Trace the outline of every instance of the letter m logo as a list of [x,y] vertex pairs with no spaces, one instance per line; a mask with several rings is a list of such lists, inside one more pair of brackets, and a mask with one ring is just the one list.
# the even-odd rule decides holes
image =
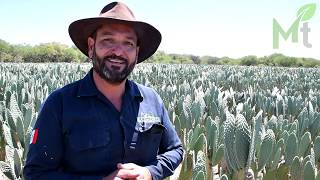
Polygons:
[[273,47],[274,49],[278,49],[279,47],[279,38],[280,34],[286,41],[288,39],[291,34],[292,40],[292,42],[297,43],[298,41],[298,36],[299,22],[300,22],[298,18],[291,26],[287,32],[285,32],[276,19],[273,19]]

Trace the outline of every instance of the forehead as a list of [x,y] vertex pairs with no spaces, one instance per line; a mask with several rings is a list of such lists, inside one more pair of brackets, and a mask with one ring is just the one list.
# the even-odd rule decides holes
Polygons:
[[111,35],[122,34],[130,38],[137,39],[137,37],[136,33],[132,27],[126,24],[116,23],[112,23],[101,26],[98,30],[97,28],[97,34],[100,35]]

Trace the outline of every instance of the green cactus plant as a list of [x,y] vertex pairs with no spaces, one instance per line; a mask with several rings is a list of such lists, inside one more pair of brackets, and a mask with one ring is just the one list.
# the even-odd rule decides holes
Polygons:
[[236,157],[236,162],[238,169],[243,169],[246,165],[249,153],[250,143],[251,140],[250,129],[245,118],[242,114],[238,114],[236,117],[236,127],[235,134],[234,149],[234,153]]
[[286,143],[288,139],[289,135],[288,131],[286,130],[285,130],[281,133],[280,137],[283,141],[283,143]]
[[279,162],[281,158],[282,152],[282,148],[279,146],[278,146],[275,151],[275,153],[273,157],[274,158],[269,158],[273,160],[272,161],[270,169],[273,170],[277,169],[278,167]]
[[314,168],[316,168],[315,154],[313,147],[311,147],[310,150],[310,160],[313,167]]
[[223,174],[220,178],[220,180],[228,180],[228,176],[225,174]]
[[193,169],[193,179],[196,180],[205,180],[207,176],[206,171],[207,173],[206,166],[206,156],[204,152],[202,151],[198,151],[197,155],[197,159],[195,165]]
[[[132,74],[132,79],[156,89],[168,110],[170,118],[174,124],[186,150],[184,157],[180,179],[187,179],[196,178],[196,174],[192,175],[192,170],[196,163],[198,151],[202,151],[206,154],[207,172],[207,179],[212,179],[209,166],[218,165],[220,174],[226,173],[226,177],[240,178],[236,175],[244,174],[250,169],[254,170],[255,179],[271,177],[272,180],[279,179],[289,179],[288,174],[290,154],[305,156],[303,163],[310,161],[314,169],[320,167],[320,138],[318,138],[320,130],[320,103],[319,84],[317,80],[319,70],[315,68],[311,69],[296,68],[292,69],[257,67],[204,66],[184,65],[166,65],[144,64]],[[23,166],[29,144],[31,132],[37,113],[42,102],[50,92],[70,82],[81,78],[90,69],[89,65],[79,64],[75,65],[65,64],[36,64],[7,64],[0,64],[0,159],[0,164],[4,164],[3,170],[10,179],[22,178],[19,168],[19,158]],[[262,146],[265,129],[273,129],[277,142],[272,149],[272,153],[263,171],[257,172],[260,155],[264,150]],[[242,158],[235,149],[236,145],[239,149],[241,140],[245,139],[241,131],[236,131],[237,126],[248,127],[251,137],[245,171],[241,168],[242,164],[237,162]],[[225,144],[225,136],[230,129],[225,125],[229,114],[243,114],[249,126],[233,123],[233,144]],[[298,148],[292,154],[292,143],[291,134],[295,134]],[[271,91],[275,87],[279,88],[274,95],[278,94],[278,101]],[[309,144],[309,135],[305,135],[308,130],[311,134],[311,140]],[[198,179],[204,177],[202,173],[198,173]],[[207,121],[214,117],[214,123]],[[216,126],[209,130],[211,125]],[[233,154],[228,153],[228,148]],[[294,157],[291,163],[294,164]],[[235,168],[231,168],[232,163]]]
[[235,160],[236,160],[236,156],[234,153],[234,146],[235,137],[236,121],[234,116],[228,112],[226,114],[226,120],[224,124],[224,146],[225,144],[224,155],[228,166],[231,170],[236,171],[238,170],[238,167]]
[[208,152],[211,152],[210,156],[212,160],[214,159],[219,145],[218,143],[219,129],[216,121],[214,120],[209,116],[206,121],[206,125],[208,141],[208,146],[210,151]]
[[299,157],[297,156],[295,156],[292,163],[290,167],[290,176],[292,180],[301,180],[302,176],[302,165]]
[[298,116],[298,126],[299,124],[298,129],[299,127],[298,131],[299,130],[297,135],[299,136],[297,137],[301,137],[305,131],[309,126],[309,120],[308,111],[306,107],[304,108],[303,109]]
[[317,136],[314,141],[314,146],[315,160],[317,162],[319,162],[320,154],[320,136]]
[[314,119],[312,124],[310,126],[309,124],[309,129],[312,136],[312,139],[316,139],[314,138],[319,135],[320,127],[320,113],[316,112],[314,112]]
[[14,176],[14,172],[9,163],[2,161],[0,161],[0,172],[4,173],[4,174],[8,179],[12,179],[16,178]]
[[311,161],[306,161],[308,162],[304,165],[303,170],[303,178],[301,179],[306,180],[315,180],[315,170],[313,166],[312,165]]
[[262,141],[260,151],[258,157],[258,171],[262,170],[265,166],[271,157],[271,156],[273,152],[273,147],[275,143],[275,137],[274,132],[270,129],[268,129],[265,136],[264,137]]
[[299,151],[298,156],[300,157],[304,157],[307,150],[308,150],[309,146],[311,143],[311,133],[307,131],[306,131],[302,137],[301,138],[299,146]]
[[259,111],[255,117],[254,118],[254,137],[253,141],[254,145],[254,149],[251,149],[252,152],[251,153],[254,151],[256,151],[257,155],[260,151],[260,150],[262,139],[263,133],[265,130],[265,128],[263,124],[263,119],[262,117],[263,111]]
[[268,129],[272,129],[275,134],[276,134],[278,127],[278,121],[277,117],[273,115],[267,123],[267,127]]
[[13,155],[14,161],[14,166],[15,174],[17,177],[21,177],[22,175],[22,167],[23,169],[22,164],[22,160],[21,155],[19,155],[18,151],[15,147],[14,152],[14,157]]
[[290,126],[290,128],[288,132],[289,134],[296,133],[294,134],[299,135],[300,132],[297,130],[301,130],[299,129],[299,125],[302,123],[299,123],[296,119]]
[[285,158],[286,164],[291,165],[292,162],[295,156],[297,155],[298,151],[298,141],[295,133],[291,133],[288,138],[287,143],[286,141],[285,154]]
[[311,159],[311,155],[307,155],[306,157],[302,158],[302,162],[303,166],[309,161],[311,162],[312,160]]
[[212,164],[213,166],[219,163],[223,157],[224,153],[224,144],[220,144],[220,145],[217,150],[214,156],[212,156]]
[[194,128],[196,129],[192,130],[190,129],[188,134],[189,138],[188,149],[187,149],[188,151],[193,150],[197,152],[204,149],[203,148],[206,146],[206,137],[204,133],[204,127],[199,124]]

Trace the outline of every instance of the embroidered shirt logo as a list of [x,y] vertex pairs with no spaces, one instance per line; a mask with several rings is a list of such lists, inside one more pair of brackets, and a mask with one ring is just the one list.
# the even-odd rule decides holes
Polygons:
[[161,123],[160,117],[153,115],[155,114],[147,113],[141,113],[141,115],[137,117],[137,122],[140,123],[151,123],[149,124]]

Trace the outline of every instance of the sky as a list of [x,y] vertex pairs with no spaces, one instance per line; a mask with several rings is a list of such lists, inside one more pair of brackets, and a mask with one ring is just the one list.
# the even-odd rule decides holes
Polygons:
[[[226,56],[234,58],[238,58],[249,55],[263,56],[267,56],[273,53],[282,53],[289,56],[315,58],[320,60],[320,0],[199,0],[121,0],[126,3],[136,16],[137,20],[146,22],[156,27],[162,33],[162,41],[159,49],[167,53],[190,54],[201,56],[206,55],[220,57]],[[73,45],[68,33],[68,28],[69,24],[76,20],[84,18],[96,17],[104,6],[112,1],[100,0],[0,0],[0,39],[4,40],[12,44],[24,44],[37,45],[41,43],[56,42],[69,45]],[[290,38],[285,41],[280,35],[279,45],[279,49],[273,49],[273,19],[276,19],[286,32],[297,18],[297,12],[304,4],[316,3],[315,15],[307,21],[310,31],[308,34],[308,42],[313,46],[310,48],[305,47],[303,43],[303,33],[299,31],[297,43],[292,43]],[[299,28],[303,27],[301,22]]]

